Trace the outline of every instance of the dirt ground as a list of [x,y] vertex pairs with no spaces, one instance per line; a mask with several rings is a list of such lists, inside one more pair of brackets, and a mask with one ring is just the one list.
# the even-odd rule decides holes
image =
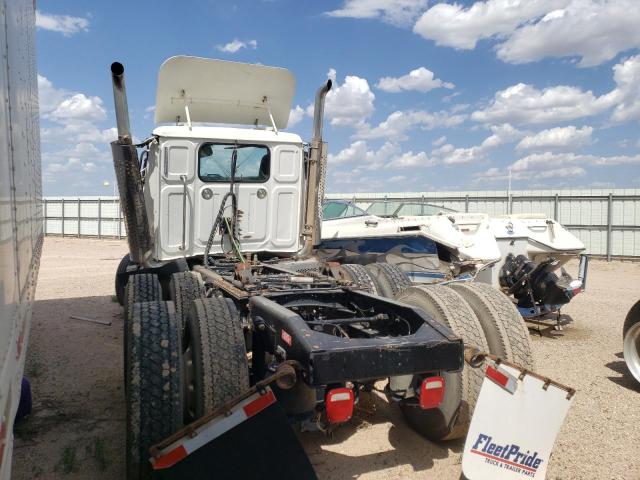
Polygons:
[[[125,406],[122,385],[122,319],[120,306],[113,300],[113,280],[116,267],[126,249],[125,241],[48,238],[45,242],[34,310],[26,371],[32,383],[34,402],[33,414],[17,426],[13,464],[13,479],[124,479]],[[538,372],[577,389],[578,393],[557,441],[548,474],[549,479],[640,479],[640,388],[627,372],[622,356],[622,325],[627,311],[640,296],[640,263],[591,261],[587,292],[577,297],[563,312],[575,320],[561,334],[541,336],[532,331],[532,341]],[[321,434],[302,434],[301,439],[320,478],[361,478],[365,479],[418,478],[459,479],[462,441],[439,446],[423,439],[405,426],[398,409],[376,394],[363,403],[352,421],[337,431],[331,439]],[[94,318],[113,323],[109,326],[72,319],[70,315]]]

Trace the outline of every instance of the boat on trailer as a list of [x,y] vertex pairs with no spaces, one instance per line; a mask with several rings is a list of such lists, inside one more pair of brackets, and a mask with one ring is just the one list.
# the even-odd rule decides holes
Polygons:
[[[489,284],[511,296],[524,319],[536,323],[553,313],[556,329],[569,321],[560,314],[560,309],[585,288],[588,263],[583,242],[556,221],[541,214],[515,214],[492,217],[482,213],[462,213],[439,205],[415,201],[377,201],[367,204],[364,208],[355,202],[343,200],[330,200],[325,202],[321,252],[328,257],[349,258],[355,263],[367,263],[381,261],[398,264],[413,282],[426,283],[472,280]],[[564,268],[568,261],[580,258],[577,278],[572,277]]]
[[379,262],[385,262],[398,265],[412,281],[420,283],[433,283],[461,278],[473,278],[482,270],[499,261],[501,255],[490,228],[488,215],[477,213],[461,213],[443,208],[433,208],[428,215],[399,215],[395,213],[385,216],[371,214],[351,202],[330,200],[323,204],[322,241],[318,253],[326,258],[332,258],[349,263],[365,264]]

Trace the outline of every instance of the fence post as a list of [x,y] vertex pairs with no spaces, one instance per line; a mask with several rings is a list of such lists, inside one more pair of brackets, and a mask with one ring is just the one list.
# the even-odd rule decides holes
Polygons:
[[117,206],[118,216],[118,238],[120,239],[122,238],[121,231],[121,211],[120,204],[119,200],[116,199],[115,202]]
[[65,222],[65,202],[64,198],[62,198],[61,203],[61,233],[63,238],[65,235],[65,230],[64,226]]
[[612,239],[612,226],[613,204],[613,194],[609,193],[608,197],[607,220],[607,236],[606,251],[607,261],[609,262],[611,261]]
[[98,233],[98,239],[101,239],[101,218],[102,214],[101,203],[101,199],[99,196],[98,201],[98,221],[97,225]]
[[81,234],[81,204],[80,197],[78,197],[77,202],[77,237],[80,238]]
[[465,213],[468,213],[469,211],[469,194],[465,195]]
[[559,219],[559,197],[558,193],[556,193],[554,199],[554,220],[557,222]]
[[47,199],[45,198],[43,198],[43,216],[44,224],[43,228],[44,232],[43,232],[46,237],[47,233]]

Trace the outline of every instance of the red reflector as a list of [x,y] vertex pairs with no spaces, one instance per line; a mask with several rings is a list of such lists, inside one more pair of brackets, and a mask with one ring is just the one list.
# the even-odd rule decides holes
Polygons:
[[243,409],[247,417],[251,417],[255,415],[263,410],[272,404],[276,401],[275,397],[272,391],[270,389],[263,395],[262,395],[255,400],[243,407]]
[[178,447],[164,455],[156,459],[153,463],[153,469],[156,470],[165,469],[170,467],[174,465],[188,456],[188,454],[184,446],[178,446]]
[[509,379],[507,376],[498,370],[490,366],[488,366],[486,370],[486,376],[499,385],[503,387],[507,386]]
[[329,391],[327,394],[325,399],[327,418],[330,423],[340,423],[345,422],[351,418],[353,413],[354,399],[354,395],[352,390],[348,388],[337,388]]
[[430,409],[438,407],[443,401],[445,390],[445,382],[443,376],[434,376],[423,379],[420,390],[420,407],[423,409]]
[[509,392],[514,393],[517,387],[517,379],[508,374],[505,373],[497,368],[491,366],[487,366],[485,373],[486,377],[495,383]]

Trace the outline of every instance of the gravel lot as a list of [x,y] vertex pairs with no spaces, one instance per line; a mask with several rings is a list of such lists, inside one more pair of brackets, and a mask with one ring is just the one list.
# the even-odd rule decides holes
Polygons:
[[[45,242],[34,311],[26,371],[32,382],[34,401],[34,414],[17,426],[13,470],[13,479],[124,479],[125,404],[122,388],[122,319],[120,306],[113,301],[113,278],[116,267],[126,249],[125,241],[48,238]],[[576,298],[564,311],[575,320],[560,334],[540,336],[535,330],[532,339],[536,363],[539,372],[579,390],[561,432],[551,461],[548,479],[640,479],[640,388],[627,372],[622,356],[622,324],[627,311],[640,296],[640,263],[592,261],[590,268],[587,292]],[[424,440],[405,426],[398,410],[374,393],[368,400],[363,401],[354,419],[329,439],[320,434],[302,434],[301,438],[320,478],[426,478],[459,479],[462,442],[454,442],[443,447]],[[70,314],[112,321],[111,327],[70,318]]]

